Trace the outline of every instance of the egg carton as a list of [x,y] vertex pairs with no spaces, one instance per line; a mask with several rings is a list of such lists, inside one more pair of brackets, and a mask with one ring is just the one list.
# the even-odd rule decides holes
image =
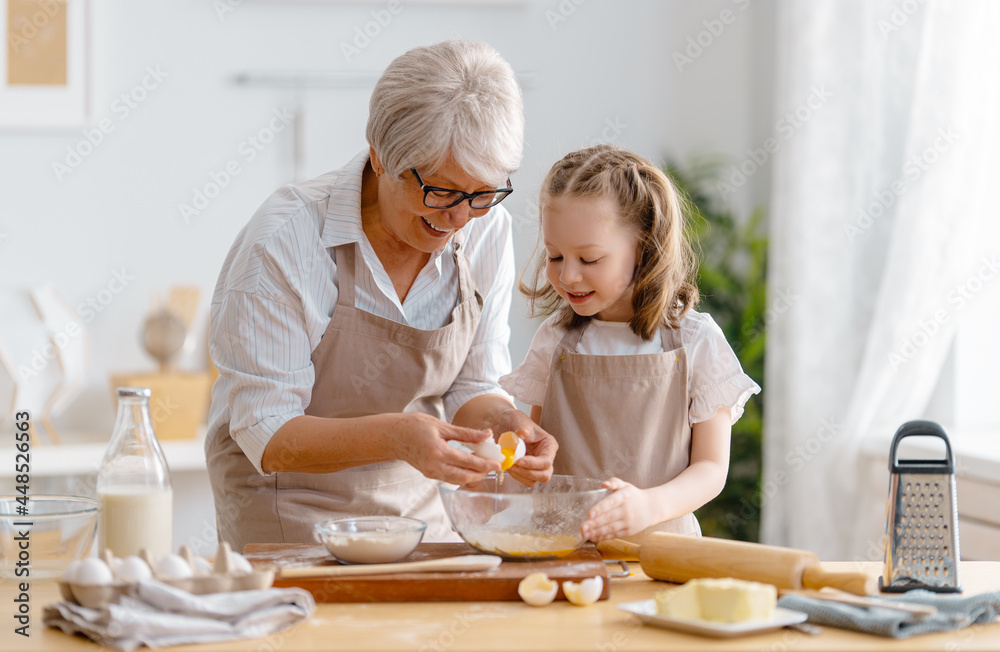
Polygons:
[[[218,547],[214,565],[203,558],[197,558],[188,546],[182,546],[177,557],[187,563],[194,576],[180,578],[155,572],[156,566],[148,550],[143,549],[139,555],[152,571],[152,577],[170,586],[196,595],[251,590],[263,590],[272,587],[275,573],[275,568],[254,568],[243,556],[233,553],[227,542],[222,542]],[[74,581],[60,580],[58,584],[63,599],[87,608],[100,609],[117,602],[137,586],[137,582],[126,582],[116,579],[112,582],[91,584]],[[100,557],[108,567],[114,577],[114,558],[110,550],[106,550]],[[211,572],[206,572],[206,567],[210,568]]]

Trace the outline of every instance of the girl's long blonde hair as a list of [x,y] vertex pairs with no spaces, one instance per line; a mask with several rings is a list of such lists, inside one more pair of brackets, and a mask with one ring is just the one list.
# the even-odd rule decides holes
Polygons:
[[[628,323],[634,334],[649,341],[662,325],[679,328],[681,318],[698,303],[699,293],[694,282],[697,269],[694,252],[684,232],[685,201],[672,182],[659,168],[643,157],[613,145],[602,144],[570,153],[552,166],[543,183],[540,193],[540,215],[544,216],[547,204],[553,199],[562,197],[585,198],[610,197],[618,207],[621,227],[630,229],[639,239],[640,247],[631,287],[633,315]],[[536,256],[527,284],[522,277],[518,288],[528,299],[532,316],[559,313],[557,324],[569,329],[581,327],[592,317],[578,315],[545,279],[547,256],[541,245],[542,237],[540,230]]]

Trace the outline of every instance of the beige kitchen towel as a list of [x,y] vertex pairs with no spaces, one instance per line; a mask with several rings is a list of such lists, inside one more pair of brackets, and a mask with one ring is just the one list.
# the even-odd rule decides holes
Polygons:
[[69,634],[81,634],[104,646],[129,651],[144,645],[153,648],[196,643],[200,644],[266,636],[284,629],[309,617],[315,609],[315,603],[311,595],[303,589],[291,588],[195,595],[154,580],[147,580],[137,584],[130,594],[102,609],[90,609],[65,601],[45,606],[42,619],[47,626],[60,629]]

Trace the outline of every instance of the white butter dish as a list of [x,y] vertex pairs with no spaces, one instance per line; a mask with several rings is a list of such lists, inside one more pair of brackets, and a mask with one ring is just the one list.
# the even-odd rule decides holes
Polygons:
[[731,623],[669,618],[658,614],[656,600],[650,599],[619,604],[617,608],[637,616],[646,624],[683,632],[718,638],[729,638],[762,633],[805,622],[808,617],[805,613],[777,607],[772,618]]

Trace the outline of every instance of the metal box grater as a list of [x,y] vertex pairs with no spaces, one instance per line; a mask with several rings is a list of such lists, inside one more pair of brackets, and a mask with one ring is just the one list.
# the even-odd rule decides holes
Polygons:
[[[902,425],[896,432],[890,448],[889,465],[891,474],[887,508],[884,572],[879,582],[882,591],[901,592],[919,588],[939,592],[960,592],[958,561],[960,557],[954,458],[948,437],[939,424],[928,421],[911,421]],[[903,439],[912,436],[938,437],[945,442],[946,460],[898,459],[898,448]]]

